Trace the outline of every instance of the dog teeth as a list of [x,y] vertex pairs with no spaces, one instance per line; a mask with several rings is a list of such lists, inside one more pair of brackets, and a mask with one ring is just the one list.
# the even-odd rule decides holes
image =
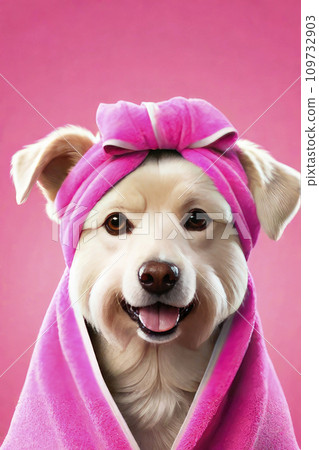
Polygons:
[[[136,307],[130,304],[123,299],[121,305],[124,311],[126,311],[130,318],[138,323],[140,329],[145,333],[150,335],[159,336],[163,336],[168,335],[175,331],[180,322],[190,313],[194,306],[194,302],[191,302],[187,307],[175,308],[179,310],[178,311],[174,325],[168,329],[165,329],[168,325],[162,321],[163,323],[157,327],[150,326],[152,328],[147,327],[147,321],[143,320],[143,314],[145,317],[145,309],[142,315],[140,310],[146,308],[150,308],[153,306],[147,307]],[[170,305],[161,304],[165,307],[169,307]],[[155,331],[154,327],[155,328],[159,330],[160,331]],[[158,309],[160,306],[159,302]]]

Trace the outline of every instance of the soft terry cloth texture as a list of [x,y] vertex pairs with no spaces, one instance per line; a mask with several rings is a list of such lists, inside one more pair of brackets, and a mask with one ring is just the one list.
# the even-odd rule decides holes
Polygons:
[[[247,178],[237,156],[238,149],[234,145],[237,138],[236,130],[220,112],[205,101],[175,98],[166,102],[137,105],[125,101],[112,105],[101,104],[96,115],[102,141],[92,147],[69,174],[58,193],[56,203],[61,219],[61,241],[66,262],[66,269],[44,319],[31,361],[26,381],[7,436],[3,445],[3,449],[76,449],[121,449],[138,448],[136,443],[102,379],[82,318],[77,316],[71,306],[68,291],[69,271],[83,222],[96,203],[114,184],[136,168],[145,158],[150,150],[175,149],[185,158],[205,170],[231,207],[246,258],[258,237],[259,227],[255,206],[247,185]],[[266,350],[256,309],[254,285],[249,275],[247,293],[240,310],[226,321],[206,372],[188,415],[174,444],[174,448],[183,449],[298,449],[294,434],[287,404]]]

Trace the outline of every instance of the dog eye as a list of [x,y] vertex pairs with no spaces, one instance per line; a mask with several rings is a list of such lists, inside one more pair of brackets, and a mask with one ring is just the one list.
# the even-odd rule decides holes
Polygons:
[[117,212],[109,215],[106,219],[104,225],[108,233],[112,235],[118,235],[126,233],[128,234],[132,232],[133,226],[130,221],[129,221],[125,215],[119,212]]
[[207,228],[211,221],[209,217],[206,212],[200,209],[193,209],[188,213],[186,223],[185,221],[184,226],[187,230],[194,231],[201,231]]

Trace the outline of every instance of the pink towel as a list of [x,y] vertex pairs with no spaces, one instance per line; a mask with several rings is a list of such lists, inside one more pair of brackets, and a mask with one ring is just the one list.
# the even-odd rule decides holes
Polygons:
[[[7,436],[3,444],[3,449],[63,449],[121,449],[138,448],[136,443],[101,376],[82,317],[77,316],[71,306],[68,291],[69,271],[84,220],[97,202],[116,182],[138,167],[150,151],[161,149],[175,149],[185,158],[203,169],[214,182],[217,188],[230,204],[246,258],[255,244],[260,228],[253,199],[247,186],[247,177],[238,159],[237,132],[222,113],[204,100],[191,100],[178,97],[165,102],[136,105],[128,102],[119,102],[113,105],[100,104],[97,114],[97,122],[102,140],[92,147],[71,171],[58,192],[56,204],[61,220],[61,241],[66,263],[66,269],[45,316],[33,354],[25,383]],[[256,311],[255,290],[251,276],[249,276],[247,293],[240,310],[225,322],[207,370],[174,446],[178,449],[298,449],[286,400],[266,350],[259,319]]]

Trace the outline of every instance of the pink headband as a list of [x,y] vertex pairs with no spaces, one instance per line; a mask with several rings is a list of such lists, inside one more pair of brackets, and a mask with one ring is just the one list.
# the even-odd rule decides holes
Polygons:
[[230,205],[246,259],[255,244],[260,227],[253,198],[249,190],[247,177],[239,161],[237,154],[239,150],[234,146],[238,138],[237,132],[223,114],[206,101],[199,99],[185,99],[181,97],[176,97],[167,101],[156,103],[143,103],[139,105],[122,101],[115,104],[100,104],[97,113],[97,123],[101,136],[101,141],[93,146],[68,174],[57,195],[56,206],[61,223],[61,241],[67,265],[71,265],[84,221],[90,211],[106,192],[125,176],[137,168],[144,161],[150,150],[167,149],[177,150],[183,157],[201,168],[214,182],[219,191]]

